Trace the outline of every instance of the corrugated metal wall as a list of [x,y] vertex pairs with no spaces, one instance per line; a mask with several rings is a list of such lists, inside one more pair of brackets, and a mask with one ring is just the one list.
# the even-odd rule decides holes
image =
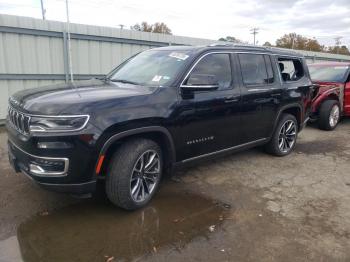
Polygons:
[[[67,38],[65,22],[45,21],[38,19],[6,15],[0,15],[0,119],[5,119],[8,97],[16,91],[28,88],[64,82],[68,77]],[[213,40],[193,38],[160,34],[142,32],[105,27],[71,24],[70,28],[71,34],[72,65],[75,79],[85,79],[107,73],[113,68],[132,55],[143,50],[156,47],[170,45],[205,45],[213,42]],[[350,57],[311,52],[303,52],[311,62],[319,60],[350,60]]]

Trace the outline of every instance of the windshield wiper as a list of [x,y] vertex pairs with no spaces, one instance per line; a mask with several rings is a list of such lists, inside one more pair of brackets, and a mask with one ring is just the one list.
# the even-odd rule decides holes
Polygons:
[[123,83],[136,85],[140,85],[140,84],[136,82],[123,79],[110,79],[111,82],[118,82]]

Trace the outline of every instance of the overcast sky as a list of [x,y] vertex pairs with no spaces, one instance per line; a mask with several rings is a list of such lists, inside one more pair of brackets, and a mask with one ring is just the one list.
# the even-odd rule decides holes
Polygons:
[[[334,37],[342,36],[341,42],[350,47],[350,0],[239,0],[203,1],[177,0],[169,1],[163,0],[69,0],[70,6],[70,22],[118,27],[119,23],[128,26],[144,21],[152,23],[157,22],[165,22],[172,30],[173,34],[185,36],[205,38],[217,40],[218,38],[230,35],[251,43],[254,37],[249,33],[251,28],[256,27],[260,29],[257,38],[259,44],[269,41],[273,44],[276,39],[285,33],[294,32],[310,37],[315,37],[323,44],[330,45],[334,44]],[[28,16],[41,18],[40,0],[0,0],[0,13]],[[65,21],[65,0],[43,0],[46,11],[47,19]]]

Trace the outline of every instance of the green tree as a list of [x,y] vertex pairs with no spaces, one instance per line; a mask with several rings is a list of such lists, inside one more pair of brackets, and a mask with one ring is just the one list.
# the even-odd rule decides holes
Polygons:
[[306,46],[306,50],[319,52],[324,51],[325,47],[324,46],[319,44],[317,40],[313,38],[314,39],[307,39]]
[[158,23],[153,24],[152,28],[152,32],[157,33],[168,34],[172,34],[171,31],[171,30],[165,23],[161,22],[156,22]]
[[140,24],[138,24],[138,23],[132,26],[131,27],[132,30],[147,32],[159,33],[166,34],[172,34],[171,30],[166,24],[162,22],[158,22],[154,24],[150,24],[144,21]]
[[328,50],[326,50],[330,53],[339,54],[346,55],[350,55],[350,52],[348,48],[344,45],[340,46],[334,46],[328,47]]
[[227,36],[224,38],[222,37],[217,40],[220,41],[224,41],[236,43],[243,43],[241,40],[235,37],[231,36]]
[[263,45],[263,46],[268,47],[272,47],[272,44],[270,42],[266,41]]
[[276,46],[278,47],[292,49],[305,50],[312,51],[316,51],[321,52],[319,51],[324,51],[324,46],[320,45],[316,39],[314,38],[308,38],[301,35],[299,35],[295,33],[289,33],[276,40]]

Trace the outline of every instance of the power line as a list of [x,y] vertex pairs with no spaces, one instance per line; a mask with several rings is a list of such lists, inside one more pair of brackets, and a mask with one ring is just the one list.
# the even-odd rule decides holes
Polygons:
[[68,49],[69,65],[70,79],[72,83],[74,81],[73,77],[72,60],[71,51],[71,47],[70,26],[69,11],[68,0],[66,0],[66,20],[67,18],[66,24],[67,28],[68,44]]
[[336,49],[338,55],[339,53],[339,46],[341,45],[341,41],[340,40],[344,37],[340,36],[338,36],[334,38],[335,42],[335,46],[338,47]]
[[259,32],[258,33],[259,29],[260,28],[253,28],[249,31],[253,32],[250,34],[253,34],[254,41],[253,42],[255,46],[256,44],[256,36]]
[[340,40],[344,37],[340,36],[338,36],[334,38],[335,42],[335,45],[338,46],[342,43],[341,42]]
[[41,4],[42,18],[44,21],[45,19],[45,17],[46,11],[44,7],[43,0],[40,0]]

